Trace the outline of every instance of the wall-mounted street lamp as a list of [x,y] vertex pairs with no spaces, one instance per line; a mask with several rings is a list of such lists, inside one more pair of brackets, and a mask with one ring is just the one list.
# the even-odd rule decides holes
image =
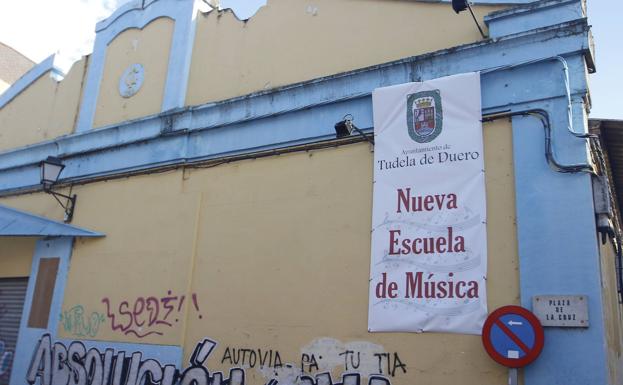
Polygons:
[[456,14],[463,11],[466,9],[468,9],[483,39],[487,38],[485,34],[479,24],[476,18],[469,2],[469,0],[452,0],[452,7]]
[[[57,183],[59,177],[65,166],[60,159],[49,155],[46,160],[41,161],[40,165],[41,177],[41,182],[44,192],[52,195],[63,208],[65,213],[64,220],[66,222],[71,222],[73,216],[77,195],[71,195],[71,189],[69,195],[65,195],[52,190],[53,186]],[[63,198],[67,201],[64,204],[59,197]]]
[[357,131],[357,133],[364,137],[365,141],[366,140],[374,146],[374,140],[368,136],[362,131],[354,125],[353,121],[354,119],[352,115],[348,114],[342,120],[335,124],[334,128],[336,132],[336,136],[338,139],[343,137],[350,136],[353,131]]

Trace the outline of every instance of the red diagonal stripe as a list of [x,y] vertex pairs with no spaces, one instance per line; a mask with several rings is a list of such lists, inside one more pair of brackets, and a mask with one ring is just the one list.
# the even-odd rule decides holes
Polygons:
[[512,341],[522,349],[526,355],[529,354],[531,349],[526,345],[504,324],[498,319],[496,319],[494,323],[509,337],[513,340]]

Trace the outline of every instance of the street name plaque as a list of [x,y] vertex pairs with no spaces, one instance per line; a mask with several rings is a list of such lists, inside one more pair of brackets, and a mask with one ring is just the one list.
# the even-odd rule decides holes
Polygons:
[[587,295],[538,295],[533,297],[532,310],[540,321],[543,327],[589,327]]

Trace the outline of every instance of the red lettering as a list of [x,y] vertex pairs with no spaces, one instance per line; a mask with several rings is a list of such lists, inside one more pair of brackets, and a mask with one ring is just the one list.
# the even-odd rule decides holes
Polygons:
[[396,282],[391,282],[389,285],[388,290],[388,294],[390,298],[397,298],[398,294],[395,294],[398,288],[398,286]]
[[[421,238],[417,238],[413,240],[413,251],[415,254],[419,254],[423,251],[421,246],[422,242],[422,240]],[[418,247],[418,242],[420,245],[420,247]]]
[[448,250],[445,249],[446,243],[446,239],[444,238],[437,238],[436,243],[436,248],[439,253],[444,253]]
[[[133,322],[133,318],[132,314],[129,310],[129,303],[126,301],[122,301],[124,302],[121,302],[118,308],[118,313],[121,315],[126,315],[129,317],[129,321],[128,325],[124,327],[122,325],[121,330],[124,331],[128,329],[132,326]],[[122,310],[124,306],[128,310],[126,311]]]
[[134,306],[132,314],[133,313],[134,322],[138,327],[142,327],[145,323],[144,321],[139,322],[138,316],[141,315],[145,307],[145,303],[144,298],[140,297],[135,301]]
[[148,322],[148,326],[152,326],[153,325],[157,322],[159,314],[159,303],[158,299],[152,296],[153,297],[148,297],[146,300],[146,308],[149,312]]
[[404,239],[402,243],[403,250],[400,252],[404,255],[408,254],[411,252],[411,248],[410,244],[409,239]]
[[390,249],[389,254],[392,255],[396,255],[400,254],[400,250],[396,251],[394,248],[395,245],[398,245],[398,241],[395,237],[394,234],[398,233],[397,234],[399,237],[402,231],[398,230],[391,230],[389,231],[390,235]]
[[434,208],[434,204],[433,206],[434,200],[433,196],[427,195],[424,200],[424,207],[426,211],[432,211]]
[[[413,272],[406,272],[406,291],[405,298],[421,298],[422,296],[421,283],[423,274],[422,272],[418,272],[414,274]],[[416,292],[417,289],[417,294]]]
[[386,298],[386,292],[387,282],[386,273],[382,273],[382,278],[380,282],[376,285],[376,289],[375,293],[377,298]]
[[468,290],[467,294],[468,298],[477,298],[479,297],[478,286],[478,282],[476,281],[470,281],[469,283],[471,287]]
[[389,255],[406,255],[411,253],[416,254],[441,254],[451,252],[465,252],[465,241],[463,236],[454,236],[452,227],[447,227],[447,236],[443,237],[437,237],[415,238],[411,239],[407,238],[401,239],[401,230],[389,230]]
[[456,284],[456,297],[459,298],[465,298],[466,294],[466,293],[460,290],[462,289],[460,288],[465,287],[466,283],[465,281],[458,281]]
[[450,209],[457,209],[457,197],[455,193],[445,194],[439,194],[420,196],[411,196],[411,188],[407,188],[405,189],[397,189],[397,206],[396,213],[402,213],[404,211],[409,212],[430,211],[437,209],[437,210]]
[[410,210],[410,205],[409,201],[410,193],[410,187],[405,190],[407,191],[407,195],[406,196],[402,189],[397,189],[398,195],[398,202],[397,213],[401,213],[401,202],[403,207],[404,205],[407,212],[411,211]]

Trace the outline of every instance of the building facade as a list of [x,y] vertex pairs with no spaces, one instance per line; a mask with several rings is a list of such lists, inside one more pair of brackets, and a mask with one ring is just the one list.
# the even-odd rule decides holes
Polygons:
[[0,42],[0,93],[5,91],[7,89],[25,73],[33,67],[35,63],[19,52],[7,45]]
[[[93,53],[74,64],[65,76],[55,69],[53,56],[33,68],[0,97],[0,300],[10,285],[23,285],[22,316],[13,317],[15,343],[4,348],[1,384],[173,384],[343,384],[347,385],[496,384],[507,382],[508,370],[487,357],[480,336],[457,333],[368,333],[368,299],[374,146],[357,133],[336,139],[334,125],[349,115],[364,133],[373,134],[372,92],[377,88],[471,72],[480,72],[487,216],[487,308],[514,304],[530,309],[536,295],[577,295],[587,298],[588,328],[545,327],[545,345],[538,360],[521,370],[520,380],[527,385],[621,384],[621,235],[614,180],[603,140],[589,131],[590,96],[587,77],[596,67],[584,0],[477,1],[472,8],[488,34],[484,39],[467,13],[454,14],[450,2],[404,1],[380,2],[274,0],[245,22],[200,0],[132,1],[98,24]],[[50,156],[60,158],[65,166],[54,191],[77,198],[71,224],[63,223],[66,211],[41,187],[40,162]]]

